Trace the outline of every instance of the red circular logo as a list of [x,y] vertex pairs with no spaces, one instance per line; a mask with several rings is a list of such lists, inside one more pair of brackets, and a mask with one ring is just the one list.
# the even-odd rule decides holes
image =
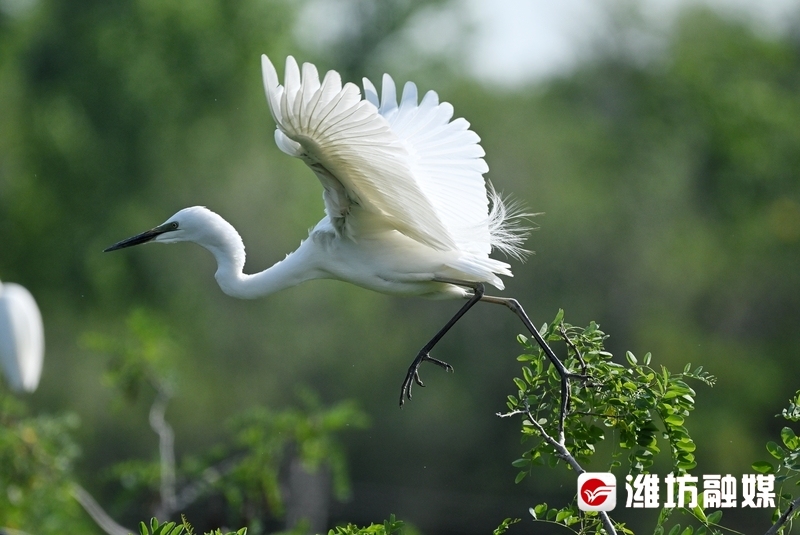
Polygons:
[[613,487],[606,485],[601,479],[593,478],[584,482],[580,489],[581,498],[588,506],[597,507],[604,503],[611,492],[613,492]]

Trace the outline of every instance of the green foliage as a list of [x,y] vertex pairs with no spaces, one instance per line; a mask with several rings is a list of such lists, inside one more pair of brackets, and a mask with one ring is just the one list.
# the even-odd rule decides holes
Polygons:
[[[328,531],[328,535],[414,535],[418,533],[416,529],[406,526],[403,521],[396,520],[395,515],[391,514],[389,519],[380,524],[372,524],[368,526],[361,527],[351,524],[336,527]],[[156,518],[152,518],[149,525],[140,521],[139,530],[140,535],[194,535],[194,531],[186,518],[182,516],[182,523],[168,522],[161,524]],[[222,533],[219,529],[207,533],[204,535],[247,535],[247,528],[242,528],[235,532]],[[494,535],[499,535],[505,532],[508,526],[519,521],[507,519],[494,531]]]
[[[183,514],[181,523],[172,522],[160,523],[156,518],[152,518],[149,525],[144,522],[140,522],[139,527],[139,535],[194,535],[194,530]],[[247,528],[242,528],[237,531],[224,533],[218,529],[205,533],[204,535],[247,535]]]
[[[275,149],[258,73],[258,53],[311,59],[293,31],[301,3],[276,0],[177,2],[130,0],[114,2],[5,2],[3,6],[30,6],[16,14],[0,9],[0,278],[24,282],[40,300],[47,323],[49,355],[41,388],[31,405],[49,413],[64,407],[77,412],[95,440],[84,442],[83,478],[105,472],[109,452],[127,447],[131,437],[149,437],[146,421],[109,420],[95,376],[100,366],[74,343],[74,333],[123,324],[132,305],[160,311],[163,324],[181,338],[187,387],[170,415],[190,438],[181,445],[206,464],[199,438],[245,406],[277,403],[290,397],[294,383],[305,380],[330,400],[352,395],[368,407],[379,407],[413,343],[409,334],[429,329],[428,303],[396,302],[331,282],[297,288],[263,303],[238,303],[219,297],[205,252],[177,246],[114,256],[99,253],[105,245],[161,221],[182,205],[205,204],[232,219],[248,244],[248,268],[262,268],[292,249],[321,214],[318,185],[309,171]],[[798,146],[800,131],[798,48],[793,33],[763,32],[710,12],[694,10],[678,19],[661,55],[650,62],[596,49],[595,60],[554,81],[502,91],[459,79],[458,63],[412,78],[436,80],[435,88],[480,134],[495,183],[545,214],[530,246],[541,254],[526,266],[514,266],[516,291],[520,297],[535,295],[543,310],[567,303],[576,317],[603,318],[603,326],[625,334],[627,347],[646,347],[672,370],[671,358],[703,364],[723,377],[706,399],[712,414],[691,435],[709,451],[710,470],[737,470],[737,459],[765,441],[762,420],[775,392],[791,392],[800,369],[796,320],[800,294],[800,210]],[[350,444],[362,475],[376,472],[395,451],[414,459],[415,436],[426,436],[425,451],[445,451],[453,432],[429,433],[444,421],[459,431],[463,443],[494,452],[502,442],[469,422],[476,412],[431,403],[427,418],[406,418],[408,428],[387,417],[375,420],[381,447],[362,439]],[[422,2],[396,2],[403,13],[377,21],[368,17],[393,10],[382,2],[380,10],[364,9],[349,19],[345,42],[330,45],[322,69],[349,67],[356,82],[366,68],[397,73],[391,59],[420,71],[408,48],[379,38],[402,35],[401,21],[426,15]],[[473,391],[496,400],[508,375],[471,377],[450,381],[454,399],[480,404]],[[425,468],[459,487],[468,475],[459,469],[475,452],[448,450]],[[497,342],[485,334],[502,328],[502,314],[489,314],[463,337],[473,355],[488,355]],[[120,390],[134,396],[142,369],[118,368]],[[590,424],[579,438],[585,449],[598,446]],[[629,430],[632,444],[649,436],[640,422]],[[503,460],[487,459],[485,471],[500,474]],[[147,466],[130,466],[129,472],[153,481]],[[461,357],[443,353],[439,356],[455,364]],[[786,410],[798,416],[800,400]],[[342,354],[355,366],[341,366]]]
[[[298,389],[299,407],[274,410],[261,406],[250,409],[231,419],[229,427],[233,435],[232,443],[219,446],[206,453],[187,457],[177,468],[178,480],[187,484],[204,479],[207,470],[214,470],[213,482],[205,485],[205,491],[216,490],[224,494],[235,521],[257,520],[261,514],[281,518],[283,510],[281,471],[296,457],[309,472],[320,470],[331,471],[335,497],[346,500],[350,492],[345,453],[338,436],[343,430],[363,428],[369,424],[368,416],[349,400],[329,407],[323,405],[317,395],[308,389]],[[157,392],[149,415],[152,423],[154,408],[163,416],[177,373],[174,364],[179,349],[166,330],[164,321],[145,309],[134,309],[128,316],[125,332],[115,336],[99,333],[88,333],[83,338],[84,347],[107,355],[109,371],[106,375],[107,382],[130,402],[141,394],[143,386],[149,385]],[[107,472],[121,483],[129,495],[128,500],[135,503],[144,500],[143,493],[153,494],[162,490],[164,457],[151,460],[132,459],[119,463]],[[248,517],[239,517],[236,511],[248,511]],[[180,526],[172,526],[174,530],[184,529]]]
[[[720,510],[707,513],[699,506],[694,508],[683,508],[671,509],[663,508],[660,512],[654,531],[654,535],[667,535],[675,533],[682,535],[698,535],[723,535],[723,533],[730,533],[736,535],[742,535],[739,531],[719,525],[724,513]],[[681,529],[681,523],[676,523],[668,528],[666,526],[667,522],[675,511],[680,512],[682,516],[690,518],[695,523],[700,525],[696,527],[690,524]]]
[[789,402],[789,406],[783,409],[781,415],[787,420],[792,422],[796,422],[800,421],[800,390]]
[[[799,494],[795,488],[800,485],[800,439],[792,428],[786,426],[780,431],[781,443],[770,441],[766,444],[766,449],[774,461],[758,461],[752,464],[752,469],[756,472],[762,474],[775,474],[777,505],[773,515],[773,522],[777,522],[783,515],[787,515],[782,521],[790,526],[783,533],[791,532],[792,521],[797,515],[800,504]],[[789,401],[789,406],[782,410],[781,414],[777,415],[790,422],[800,421],[798,414],[798,404],[800,404],[800,391],[799,389]]]
[[374,524],[364,527],[360,527],[350,524],[343,526],[338,526],[328,531],[328,535],[389,535],[398,534],[413,535],[417,531],[413,529],[404,528],[404,523],[396,519],[393,513],[389,519],[380,524]]
[[0,528],[5,527],[38,533],[44,535],[53,535],[77,530],[87,533],[93,532],[77,502],[73,498],[73,464],[80,451],[71,435],[78,425],[78,417],[70,413],[59,416],[42,415],[32,416],[27,407],[0,385],[0,473],[0,487],[4,496],[0,501]]
[[493,530],[493,535],[500,535],[504,534],[508,530],[511,525],[518,523],[522,520],[518,518],[511,519],[513,518],[505,518],[498,527]]
[[[263,515],[279,519],[283,514],[284,504],[282,470],[296,457],[308,471],[329,470],[332,476],[334,495],[341,501],[349,496],[350,487],[345,452],[338,436],[345,430],[365,428],[369,422],[367,416],[351,400],[324,407],[317,396],[307,389],[299,392],[301,406],[272,411],[265,407],[255,407],[232,419],[229,426],[233,433],[233,444],[215,447],[205,455],[187,458],[179,468],[179,480],[189,484],[202,478],[209,468],[215,471],[214,481],[207,484],[205,492],[216,491],[224,495],[229,516],[235,521],[244,523],[254,521]],[[116,465],[111,472],[131,493],[141,489],[155,494],[161,482],[159,461],[130,460]],[[245,516],[239,511],[248,511]]]
[[[603,526],[597,513],[593,512],[583,512],[579,510],[576,503],[570,504],[561,508],[549,508],[547,503],[540,503],[529,509],[529,512],[534,521],[546,524],[552,524],[566,528],[577,534],[588,534],[599,533]],[[614,527],[619,534],[630,535],[634,533],[622,523],[614,522]]]
[[128,315],[125,322],[125,332],[111,335],[97,332],[86,332],[82,338],[82,345],[89,350],[107,355],[108,362],[105,377],[107,384],[129,401],[135,400],[140,394],[143,386],[148,385],[158,391],[174,389],[174,364],[180,353],[180,346],[171,337],[166,327],[168,323],[152,311],[141,308],[134,308]]
[[[659,439],[666,441],[670,451],[673,470],[681,475],[695,467],[694,457],[695,445],[684,424],[695,405],[695,391],[684,381],[691,378],[712,387],[717,379],[699,367],[694,370],[687,364],[681,373],[672,373],[663,365],[658,370],[651,367],[652,355],[648,353],[640,360],[630,352],[626,353],[626,365],[615,362],[603,346],[607,336],[594,321],[583,329],[564,322],[564,311],[560,309],[554,320],[541,328],[540,333],[547,342],[564,345],[567,356],[562,362],[573,375],[570,379],[566,402],[562,401],[561,378],[539,345],[534,346],[524,335],[518,339],[527,351],[517,359],[524,363],[521,377],[513,378],[518,392],[507,397],[508,415],[519,414],[523,416],[522,435],[524,440],[535,439],[536,445],[511,464],[520,470],[516,478],[517,484],[537,467],[546,463],[553,467],[571,457],[578,462],[588,462],[596,451],[596,445],[610,433],[616,437],[613,458],[608,464],[608,470],[622,465],[616,457],[629,450],[627,474],[647,473],[661,449]],[[596,533],[604,528],[598,513],[580,511],[574,503],[562,508],[550,508],[543,502],[530,510],[534,520],[561,525],[581,534]],[[716,533],[701,507],[687,512],[702,524],[700,530]],[[633,533],[625,524],[614,523],[618,533]],[[668,512],[659,519],[658,530],[668,517]],[[554,442],[566,447],[567,452],[559,451]],[[722,513],[714,512],[714,519],[718,519]]]
[[341,402],[330,407],[323,407],[317,396],[308,390],[299,390],[302,407],[276,411],[261,407],[254,408],[233,419],[231,425],[234,431],[236,447],[247,452],[232,473],[229,483],[224,486],[226,495],[233,504],[241,503],[249,492],[264,495],[270,507],[279,515],[283,508],[278,477],[280,469],[287,459],[287,455],[296,455],[308,470],[330,469],[333,478],[334,494],[340,499],[346,499],[350,491],[344,449],[336,435],[345,430],[363,428],[369,425],[369,418],[351,401]]
[[[681,373],[673,373],[663,366],[658,369],[651,367],[652,356],[648,353],[640,361],[630,351],[626,355],[627,366],[614,362],[611,354],[604,349],[605,334],[593,321],[584,329],[563,322],[563,311],[559,311],[553,322],[541,329],[542,336],[549,342],[559,342],[566,345],[568,355],[564,362],[565,366],[586,379],[571,379],[570,384],[568,410],[564,418],[565,446],[578,461],[588,461],[595,452],[595,445],[606,438],[607,432],[614,432],[618,438],[617,447],[628,452],[629,472],[635,474],[647,471],[660,451],[659,438],[665,440],[671,453],[673,467],[680,474],[695,467],[694,455],[695,445],[683,423],[694,407],[694,390],[686,384],[685,379],[699,380],[711,387],[716,379],[699,367],[692,371],[688,364]],[[527,351],[517,359],[523,363],[522,376],[514,379],[518,393],[508,396],[507,406],[510,412],[521,412],[530,418],[524,418],[522,432],[524,437],[539,437],[537,444],[512,464],[520,470],[516,482],[521,481],[533,467],[547,462],[555,464],[561,461],[552,446],[542,438],[531,418],[553,437],[558,436],[561,406],[560,378],[540,347],[532,345],[526,337],[520,336],[519,341]],[[609,469],[621,464],[615,460],[609,464]]]

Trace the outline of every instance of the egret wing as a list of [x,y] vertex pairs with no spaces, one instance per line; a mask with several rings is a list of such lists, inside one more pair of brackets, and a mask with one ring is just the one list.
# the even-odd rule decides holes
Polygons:
[[326,210],[335,227],[346,232],[347,218],[351,205],[356,204],[369,211],[381,215],[396,229],[414,239],[440,250],[457,249],[456,241],[414,176],[412,165],[416,165],[408,151],[409,144],[398,138],[387,120],[370,101],[362,99],[359,89],[351,83],[343,85],[337,72],[329,71],[321,83],[315,67],[307,63],[303,65],[302,75],[293,57],[287,57],[284,85],[280,85],[275,68],[266,56],[262,56],[263,79],[269,107],[277,125],[276,142],[284,152],[302,159],[314,170],[323,185]]
[[37,388],[42,370],[44,350],[44,339],[41,315],[33,297],[24,287],[13,283],[0,284],[0,364],[7,381],[12,390],[32,392]]
[[428,91],[419,103],[416,84],[407,81],[398,106],[396,87],[390,75],[384,75],[380,102],[377,90],[367,78],[363,80],[366,98],[377,107],[380,114],[386,118],[392,130],[405,145],[409,157],[408,164],[417,183],[456,243],[459,250],[488,255],[492,248],[489,219],[489,203],[484,175],[488,170],[478,135],[469,129],[469,124],[463,117],[452,120],[453,106],[446,102],[440,103],[436,92]]

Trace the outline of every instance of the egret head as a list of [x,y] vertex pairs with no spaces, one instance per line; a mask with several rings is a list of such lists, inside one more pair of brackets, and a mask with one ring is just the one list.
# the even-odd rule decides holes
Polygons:
[[104,253],[149,242],[172,243],[184,241],[191,241],[205,246],[214,245],[222,231],[227,231],[230,226],[222,217],[204,207],[196,206],[180,210],[161,225],[121,241],[105,249]]

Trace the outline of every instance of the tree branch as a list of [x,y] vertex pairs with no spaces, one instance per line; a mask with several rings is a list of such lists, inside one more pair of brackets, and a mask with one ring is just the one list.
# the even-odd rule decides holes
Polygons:
[[130,530],[116,523],[104,510],[91,495],[91,494],[78,484],[74,483],[71,489],[71,494],[80,504],[89,515],[102,530],[109,535],[128,535],[134,531]]
[[[565,445],[565,439],[563,435],[563,428],[565,416],[563,412],[560,417],[559,428],[559,440],[554,439],[535,418],[531,411],[528,401],[523,399],[525,410],[517,410],[504,414],[499,412],[496,416],[505,417],[509,417],[518,414],[526,416],[528,421],[535,427],[537,431],[548,444],[556,450],[556,455],[569,464],[578,475],[586,472],[580,465]],[[598,515],[608,535],[616,535],[616,531],[610,518],[606,512],[602,511],[598,511]]]
[[176,508],[174,435],[173,428],[165,421],[165,413],[171,394],[165,386],[159,384],[157,396],[151,407],[149,415],[149,421],[151,428],[159,435],[160,471],[160,495],[161,499],[155,515],[159,518],[167,518]]
[[176,497],[174,508],[175,511],[184,509],[193,503],[209,488],[220,479],[235,469],[238,464],[245,456],[241,454],[224,460],[219,463],[204,470],[199,479],[190,483],[183,487]]
[[790,503],[790,504],[774,525],[764,534],[767,535],[776,535],[781,528],[785,525],[794,513],[800,506],[800,497],[798,497]]

